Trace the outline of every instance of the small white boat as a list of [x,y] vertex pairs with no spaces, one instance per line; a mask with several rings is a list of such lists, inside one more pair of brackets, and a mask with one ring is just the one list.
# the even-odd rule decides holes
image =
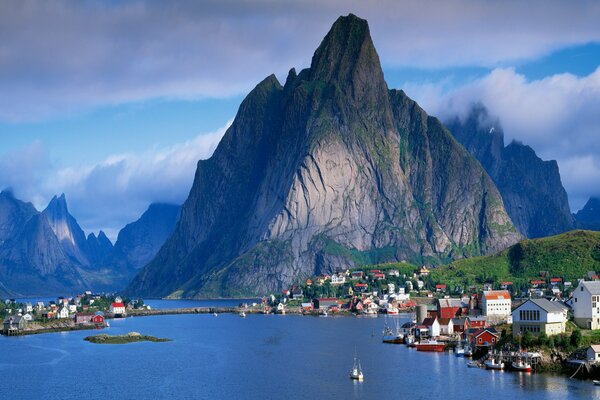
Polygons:
[[353,367],[350,373],[350,378],[354,380],[363,381],[364,377],[361,366],[360,361],[357,362],[357,358],[355,356],[354,359]]
[[239,314],[240,317],[246,317],[246,313],[243,311],[242,310]]
[[517,361],[512,362],[511,366],[514,370],[526,372],[531,372],[532,368],[531,364],[519,358]]
[[467,367],[472,368],[478,368],[480,367],[479,363],[478,363],[475,361],[471,361],[467,363]]
[[466,345],[464,349],[464,357],[472,357],[473,353],[473,352],[472,348],[468,345]]
[[110,324],[108,320],[106,320],[106,327],[110,327]]
[[217,312],[213,313],[213,316],[217,317],[219,315],[216,313]]
[[459,347],[455,348],[455,356],[458,357],[464,357],[465,355],[465,348],[463,347]]
[[597,386],[600,386],[600,381],[598,380],[593,380],[593,384]]
[[492,358],[485,361],[484,364],[486,369],[499,370],[503,370],[504,368],[504,364],[503,362],[499,362]]

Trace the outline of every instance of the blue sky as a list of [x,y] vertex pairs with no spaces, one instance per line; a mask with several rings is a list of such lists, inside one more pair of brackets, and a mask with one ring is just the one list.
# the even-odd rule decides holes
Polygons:
[[190,188],[197,159],[209,157],[234,115],[245,94],[263,78],[273,72],[283,81],[290,67],[303,68],[309,66],[312,53],[337,16],[353,12],[368,20],[389,87],[402,88],[432,115],[445,116],[464,113],[472,102],[481,101],[503,122],[507,142],[514,138],[532,146],[543,159],[557,159],[573,211],[579,209],[590,195],[600,195],[600,114],[600,7],[597,2],[530,1],[526,9],[518,1],[433,1],[426,10],[419,1],[293,1],[284,3],[275,0],[179,2],[132,1],[114,2],[61,0],[51,3],[10,0],[0,3],[0,187],[11,187],[17,196],[43,208],[54,194],[65,192],[71,210],[86,232],[104,229],[113,239],[120,228],[135,219],[153,201],[183,202]]

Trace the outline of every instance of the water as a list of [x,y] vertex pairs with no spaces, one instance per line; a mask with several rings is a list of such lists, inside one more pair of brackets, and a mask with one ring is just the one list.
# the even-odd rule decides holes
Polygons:
[[[416,399],[444,398],[449,399],[600,399],[600,386],[559,376],[492,371],[467,368],[464,360],[447,353],[421,353],[401,345],[385,345],[379,340],[384,318],[315,317],[268,315],[250,315],[243,319],[234,314],[196,314],[146,317],[111,320],[111,327],[103,331],[114,335],[134,331],[175,340],[167,343],[137,343],[122,345],[97,345],[81,340],[94,331],[84,331],[26,336],[14,338],[0,337],[0,368],[2,393],[10,393],[10,399],[272,399],[278,398],[379,399],[411,398]],[[363,383],[351,381],[348,377],[355,349],[360,359],[366,377]],[[172,301],[156,305],[161,308],[173,308]]]

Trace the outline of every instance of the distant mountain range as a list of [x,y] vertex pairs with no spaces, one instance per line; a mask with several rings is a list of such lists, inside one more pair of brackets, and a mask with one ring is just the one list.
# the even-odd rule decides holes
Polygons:
[[574,216],[576,223],[579,228],[584,229],[595,230],[600,231],[600,198],[591,197],[585,205],[584,208],[577,212]]
[[531,147],[514,141],[504,147],[504,134],[500,122],[489,115],[487,110],[482,104],[475,104],[465,119],[456,117],[446,122],[446,126],[471,154],[476,157],[498,187],[508,214],[515,225],[524,236],[531,238],[536,238],[554,235],[574,229],[574,221],[570,211],[567,194],[562,185],[557,161],[542,161]]
[[135,295],[185,297],[234,296],[275,292],[311,275],[373,262],[412,260],[419,262],[437,263],[456,258],[493,253],[517,242],[521,237],[505,211],[500,193],[478,161],[457,142],[439,120],[430,116],[402,91],[388,90],[366,20],[350,15],[338,19],[314,54],[310,68],[300,71],[291,70],[283,87],[273,75],[266,78],[244,99],[234,121],[211,158],[198,163],[194,183],[174,233],[151,262],[136,277],[125,292]]
[[178,217],[179,206],[169,205],[152,205],[140,220],[128,225],[120,234],[115,247],[101,230],[97,236],[92,233],[86,236],[74,217],[69,213],[65,196],[54,197],[42,212],[38,212],[32,204],[16,199],[10,191],[2,191],[0,195],[0,296],[19,296],[64,294],[86,289],[112,291],[122,289],[140,266],[154,256],[166,238],[172,231]]

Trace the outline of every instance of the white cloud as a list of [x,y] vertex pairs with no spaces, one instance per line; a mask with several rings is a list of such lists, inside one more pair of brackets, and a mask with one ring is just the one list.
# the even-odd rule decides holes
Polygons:
[[425,5],[419,0],[384,0],[373,3],[360,0],[298,1],[263,0],[255,2],[236,0],[179,1],[175,2],[139,1],[118,2],[59,0],[51,2],[8,0],[0,4],[0,120],[17,121],[38,120],[95,106],[157,98],[183,98],[222,97],[246,92],[264,77],[274,72],[283,77],[290,67],[307,66],[314,50],[337,16],[352,12],[369,20],[376,46],[385,65],[435,68],[467,65],[492,66],[504,65],[511,60],[532,59],[569,45],[600,41],[600,2],[529,1],[526,8],[521,1],[499,1],[477,2],[469,0],[431,1]]
[[18,151],[6,154],[0,157],[0,186],[13,188],[16,196],[25,201],[32,201],[39,210],[43,209],[52,196],[65,192],[70,211],[87,233],[104,230],[112,240],[124,225],[137,219],[151,202],[167,202],[181,204],[186,199],[192,183],[198,160],[209,158],[232,121],[228,121],[225,126],[213,132],[199,135],[194,139],[165,148],[153,148],[139,154],[133,153],[111,155],[98,164],[65,167],[61,168],[49,162],[49,155],[41,142],[36,142]]
[[499,117],[504,129],[506,143],[514,139],[531,146],[542,159],[556,159],[560,167],[563,184],[569,195],[571,206],[574,210],[579,209],[590,195],[600,195],[600,95],[600,67],[586,77],[579,77],[569,74],[558,74],[539,80],[529,81],[512,69],[496,69],[483,78],[445,94],[442,88],[431,84],[421,88],[416,86],[407,88],[407,93],[414,96],[427,111],[442,118],[455,114],[464,115],[472,103],[479,101],[486,105],[492,114]]

